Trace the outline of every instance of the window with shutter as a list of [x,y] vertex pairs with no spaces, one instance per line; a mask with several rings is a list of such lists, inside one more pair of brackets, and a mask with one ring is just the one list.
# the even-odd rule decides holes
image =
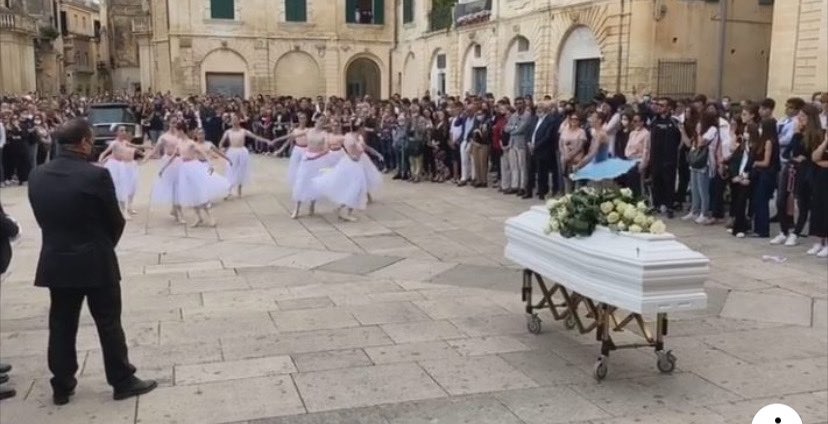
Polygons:
[[384,18],[385,4],[384,0],[373,0],[373,24],[380,25],[384,25]]
[[211,19],[218,19],[235,20],[235,0],[210,0],[210,13]]
[[307,11],[306,0],[285,0],[285,20],[289,22],[307,22]]
[[403,22],[408,23],[413,22],[414,18],[414,0],[403,0]]

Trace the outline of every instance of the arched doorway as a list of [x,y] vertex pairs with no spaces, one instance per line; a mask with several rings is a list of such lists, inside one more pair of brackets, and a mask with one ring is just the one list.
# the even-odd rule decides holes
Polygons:
[[535,58],[528,39],[522,36],[517,36],[512,40],[507,51],[504,61],[502,88],[503,92],[514,97],[520,97],[535,94]]
[[227,96],[236,96],[244,98],[250,91],[247,61],[238,53],[229,49],[218,49],[209,53],[200,63],[200,67],[202,79],[202,91],[209,94],[221,94]]
[[402,96],[412,98],[418,96],[418,85],[419,75],[418,75],[415,57],[413,53],[409,53],[405,60],[403,70],[403,78],[401,84],[401,92]]
[[295,51],[286,53],[277,60],[274,71],[275,81],[275,91],[280,95],[290,95],[296,97],[313,97],[324,94],[324,84],[318,64],[312,56],[304,52]]
[[597,94],[600,88],[600,80],[601,48],[592,31],[584,26],[578,26],[571,31],[561,44],[558,57],[558,81],[557,92],[559,97],[574,97],[580,102],[588,102]]
[[346,72],[346,97],[350,99],[353,98],[368,95],[375,99],[380,99],[380,87],[381,81],[380,68],[374,60],[364,57],[355,58],[347,67]]
[[488,70],[482,44],[474,43],[467,48],[463,61],[463,90],[467,93],[482,95],[487,92],[488,78]]
[[430,89],[432,95],[442,95],[446,94],[447,86],[446,78],[449,71],[446,52],[441,49],[437,49],[433,55],[430,72]]

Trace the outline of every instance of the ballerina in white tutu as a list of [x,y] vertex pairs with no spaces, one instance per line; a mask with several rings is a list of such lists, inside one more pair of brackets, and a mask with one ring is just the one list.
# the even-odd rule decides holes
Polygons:
[[148,156],[145,160],[152,158],[160,158],[163,172],[159,172],[158,178],[154,184],[151,197],[151,204],[156,205],[171,205],[170,215],[180,224],[187,223],[184,219],[182,209],[176,194],[176,187],[181,159],[176,155],[177,147],[183,135],[180,132],[177,118],[172,118],[169,123],[169,130],[160,136],[151,155]]
[[343,149],[344,154],[332,169],[322,171],[321,175],[317,176],[313,181],[315,189],[319,195],[338,205],[337,215],[340,220],[352,222],[358,220],[353,214],[354,209],[364,210],[367,206],[369,185],[365,170],[361,164],[361,160],[365,155],[365,151],[355,132],[349,132],[344,136]]
[[307,144],[307,139],[306,135],[309,130],[307,127],[308,121],[308,116],[304,113],[300,112],[297,117],[298,121],[298,127],[293,129],[288,135],[275,139],[274,142],[288,140],[275,154],[278,156],[293,145],[290,156],[289,163],[287,180],[291,188],[295,182],[296,174],[300,163],[303,157]]
[[138,176],[138,167],[135,158],[137,152],[142,149],[132,145],[129,140],[131,137],[123,126],[119,126],[117,130],[117,136],[101,154],[98,160],[110,173],[114,184],[118,202],[125,219],[129,220],[132,215],[138,214],[132,207],[135,194],[137,190]]
[[340,120],[335,118],[329,120],[330,124],[329,123],[330,130],[326,135],[326,143],[331,156],[331,160],[334,164],[338,162],[338,160],[344,157],[345,153],[343,149],[344,135],[342,131],[342,124]]
[[227,172],[227,178],[230,183],[227,198],[231,198],[233,189],[237,189],[237,195],[241,198],[243,186],[249,183],[251,175],[250,154],[245,145],[245,138],[249,137],[269,145],[274,142],[259,136],[241,127],[238,115],[232,116],[232,128],[226,130],[221,139],[218,145],[223,145],[225,141],[229,141],[229,146],[224,153],[229,158],[230,166]]
[[211,173],[211,168],[209,164],[209,158],[195,141],[188,138],[180,141],[177,147],[175,155],[181,159],[181,163],[179,167],[179,173],[176,183],[176,192],[181,206],[193,208],[197,216],[197,220],[191,227],[197,227],[205,224],[212,227],[216,225],[215,221],[210,212],[210,203],[225,196],[229,189],[229,182],[219,174]]
[[298,166],[292,187],[292,198],[295,203],[295,208],[291,215],[292,220],[298,218],[302,203],[309,203],[309,215],[314,215],[316,202],[320,196],[315,187],[313,179],[320,174],[322,169],[331,167],[336,163],[327,147],[327,134],[323,129],[326,122],[325,117],[319,117],[314,128],[306,132],[307,143]]
[[373,200],[372,195],[378,193],[383,184],[383,176],[374,163],[368,155],[374,156],[382,164],[383,158],[380,153],[365,143],[362,134],[361,128],[362,124],[362,120],[357,120],[353,126],[349,134],[353,134],[360,146],[361,150],[365,153],[360,156],[360,164],[366,176],[368,187],[367,202],[372,204]]

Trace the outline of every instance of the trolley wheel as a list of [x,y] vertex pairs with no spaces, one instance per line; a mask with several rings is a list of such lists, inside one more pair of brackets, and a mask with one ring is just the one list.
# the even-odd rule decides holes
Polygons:
[[593,374],[597,381],[601,381],[606,378],[608,372],[608,368],[607,359],[605,356],[601,356],[596,362],[593,368]]
[[675,370],[676,358],[672,353],[672,351],[656,351],[658,357],[657,362],[657,367],[660,372],[665,373],[671,373]]
[[575,318],[573,314],[571,312],[566,318],[564,322],[565,327],[567,330],[571,330],[575,328],[576,324]]
[[528,317],[527,322],[527,327],[529,332],[533,334],[539,334],[542,328],[541,321],[537,314],[533,314]]

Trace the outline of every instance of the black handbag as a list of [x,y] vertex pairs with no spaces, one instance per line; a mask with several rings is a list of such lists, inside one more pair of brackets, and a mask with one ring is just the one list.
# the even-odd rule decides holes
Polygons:
[[708,167],[709,150],[707,146],[699,148],[694,148],[687,152],[687,160],[689,165],[691,169],[695,169],[699,170]]

